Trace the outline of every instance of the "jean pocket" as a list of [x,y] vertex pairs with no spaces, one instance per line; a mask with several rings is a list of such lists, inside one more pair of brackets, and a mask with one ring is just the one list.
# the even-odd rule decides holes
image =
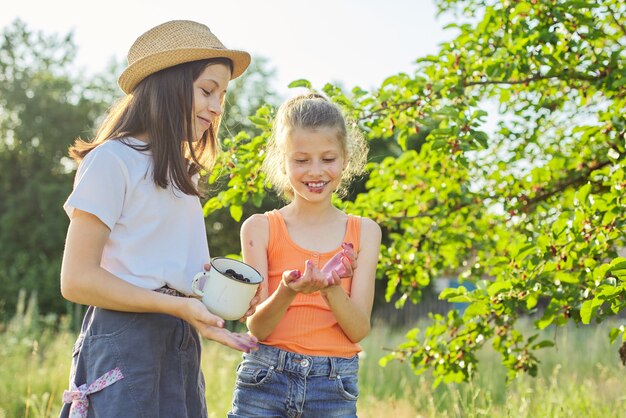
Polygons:
[[181,351],[185,351],[189,346],[191,338],[192,338],[191,333],[190,325],[182,319],[176,319],[175,335],[177,336],[178,342],[178,349]]
[[237,385],[248,387],[258,387],[270,381],[275,373],[275,370],[273,366],[269,366],[263,363],[252,360],[246,359],[237,367]]
[[350,374],[348,375],[341,375],[336,377],[337,388],[342,397],[349,400],[355,400],[359,397],[358,379],[358,375],[354,374]]
[[91,338],[106,338],[116,336],[123,333],[137,322],[143,316],[133,313],[123,312],[96,308],[94,312],[94,320],[93,322],[87,331],[87,336]]

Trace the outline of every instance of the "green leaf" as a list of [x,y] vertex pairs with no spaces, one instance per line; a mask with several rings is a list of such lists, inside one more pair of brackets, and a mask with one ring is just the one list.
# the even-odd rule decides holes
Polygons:
[[410,218],[417,216],[420,212],[420,210],[419,206],[416,205],[409,207],[407,210],[406,216]]
[[556,263],[552,261],[549,261],[545,263],[543,270],[543,272],[547,273],[550,272],[555,271],[556,267]]
[[453,132],[452,128],[435,128],[437,129],[433,129],[430,131],[430,135],[435,136],[442,136],[446,137],[446,140]]
[[557,314],[560,308],[558,300],[552,299],[544,311],[543,317],[536,321],[536,325],[538,329],[544,329],[553,323],[557,318]]
[[561,217],[556,221],[554,223],[551,229],[554,238],[559,238],[562,233],[567,229],[568,225],[568,219],[563,217]]
[[352,93],[355,98],[358,98],[368,94],[368,92],[363,90],[357,86],[352,89]]
[[451,106],[444,106],[435,113],[439,114],[453,118],[454,118],[458,117],[459,113],[459,109],[456,108]]
[[510,281],[497,281],[490,284],[487,290],[489,295],[489,296],[493,296],[498,293],[499,293],[504,290],[508,290],[512,288],[512,285]]
[[406,150],[407,149],[406,145],[407,139],[408,138],[406,130],[401,130],[403,131],[400,131],[397,137],[397,142],[399,146],[400,146],[402,150]]
[[626,269],[626,258],[621,257],[617,257],[611,261],[609,271],[619,270]]
[[243,214],[243,209],[241,205],[237,205],[233,204],[229,207],[230,214],[233,219],[238,222],[240,221]]
[[623,333],[626,335],[626,333],[624,333],[624,326],[622,326],[618,328],[612,328],[609,333],[609,336],[611,344],[613,344],[616,340],[619,335]]
[[214,211],[223,207],[223,205],[218,197],[214,197],[210,199],[205,203],[203,208],[204,216],[206,216]]
[[265,194],[261,192],[255,192],[253,196],[253,202],[254,206],[258,208],[259,207],[262,205],[264,198]]
[[288,86],[288,88],[295,88],[302,87],[306,88],[311,89],[311,84],[308,80],[304,79],[297,79],[299,80],[292,81]]
[[598,308],[593,306],[593,300],[588,300],[584,302],[583,303],[580,310],[580,312],[581,320],[583,324],[589,324],[592,316],[594,315],[595,311]]
[[532,346],[532,349],[539,349],[547,347],[552,347],[555,345],[554,341],[550,340],[544,340]]
[[619,214],[612,210],[613,211],[609,211],[605,212],[602,220],[602,224],[604,225],[608,225],[612,223],[618,216],[618,215]]
[[453,297],[457,296],[461,293],[465,293],[459,290],[460,289],[466,290],[462,287],[458,287],[460,288],[447,288],[443,289],[439,295],[439,300],[445,300],[451,297]]
[[486,32],[487,29],[494,15],[495,15],[494,8],[490,6],[491,7],[487,7],[482,21],[480,22],[476,28],[476,33],[480,34]]
[[488,136],[485,132],[479,131],[473,131],[472,129],[473,138],[485,149],[487,149],[489,145],[488,141],[489,137]]
[[626,278],[626,269],[612,269],[611,272],[612,275],[622,280],[625,278]]
[[533,308],[537,305],[538,301],[538,298],[533,294],[529,294],[526,299],[526,308],[529,310]]
[[606,264],[603,264],[593,269],[592,276],[593,280],[596,281],[600,281],[604,279],[608,270],[610,269],[610,265]]
[[481,109],[477,109],[479,110],[474,111],[472,115],[473,118],[478,119],[480,120],[489,115],[490,114],[486,111]]
[[579,281],[578,277],[573,274],[564,271],[560,271],[555,274],[554,280],[563,283],[567,283],[574,284],[579,282]]
[[468,305],[463,314],[463,319],[466,321],[474,317],[484,315],[488,312],[486,302],[475,302]]
[[540,329],[544,329],[554,322],[555,316],[554,314],[547,314],[536,322],[537,328]]
[[591,183],[587,183],[579,189],[575,194],[576,198],[581,205],[586,205],[587,203],[587,199],[590,193],[591,189]]
[[270,122],[266,119],[261,117],[253,116],[249,116],[248,119],[256,126],[260,128],[265,128],[270,126]]
[[449,302],[454,303],[464,303],[471,302],[474,300],[473,299],[466,295],[457,295],[459,296],[455,296],[448,299]]
[[386,367],[389,362],[395,359],[395,357],[393,354],[389,354],[379,359],[378,364],[382,367]]
[[512,15],[516,15],[523,14],[521,15],[528,14],[532,9],[532,5],[529,3],[525,2],[522,2],[518,3],[513,12]]
[[[536,250],[536,244],[532,243],[527,245],[520,248],[513,249],[512,252],[514,255],[515,260],[520,261],[524,260],[527,256],[535,252]],[[517,250],[517,253],[514,252]]]

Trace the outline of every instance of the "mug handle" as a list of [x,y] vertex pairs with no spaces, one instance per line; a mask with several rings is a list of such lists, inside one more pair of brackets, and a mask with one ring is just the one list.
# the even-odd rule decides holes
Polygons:
[[192,292],[196,295],[200,297],[204,297],[204,290],[199,288],[199,283],[200,279],[205,278],[208,280],[209,276],[209,272],[205,271],[203,271],[198,273],[193,277],[191,285],[192,288]]

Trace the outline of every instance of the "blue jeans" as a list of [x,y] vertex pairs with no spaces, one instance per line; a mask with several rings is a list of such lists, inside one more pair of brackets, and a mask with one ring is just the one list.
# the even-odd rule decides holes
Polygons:
[[358,396],[358,356],[347,358],[303,355],[260,344],[258,351],[243,355],[243,360],[237,368],[237,379],[233,399],[232,410],[227,414],[230,418],[273,417],[356,417],[356,403]]

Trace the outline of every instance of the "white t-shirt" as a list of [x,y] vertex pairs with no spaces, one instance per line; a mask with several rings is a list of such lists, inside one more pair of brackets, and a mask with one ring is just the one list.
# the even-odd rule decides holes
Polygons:
[[146,145],[133,137],[120,140],[108,140],[89,152],[79,166],[74,183],[74,189],[63,206],[70,219],[75,208],[91,213],[98,217],[111,231],[103,252],[101,266],[118,277],[141,288],[156,289],[166,285],[188,295],[192,294],[191,281],[195,274],[203,270],[204,264],[209,262],[209,253],[202,207],[198,198],[183,193],[171,185],[164,189],[153,182],[152,159],[149,151],[138,151],[125,144]]

